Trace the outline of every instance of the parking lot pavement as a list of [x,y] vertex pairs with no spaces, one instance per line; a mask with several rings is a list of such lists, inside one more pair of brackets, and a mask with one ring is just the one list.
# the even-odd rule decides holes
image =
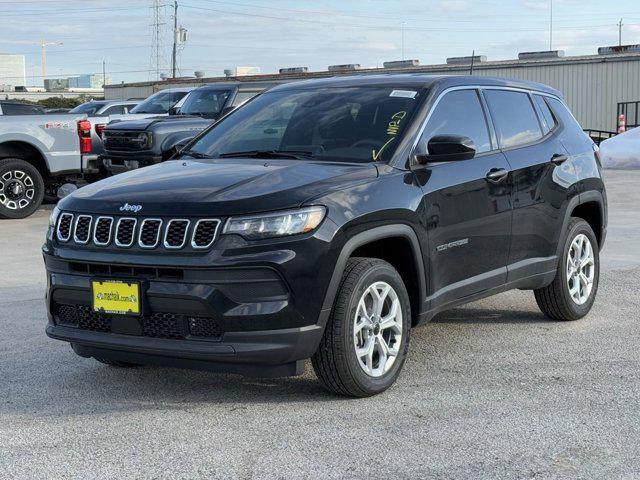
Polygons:
[[0,462],[0,477],[39,478],[201,478],[631,478],[640,478],[640,236],[640,172],[606,172],[610,209],[609,239],[604,252],[600,291],[592,314],[579,322],[559,323],[546,320],[537,309],[531,292],[513,291],[442,314],[433,322],[413,331],[409,358],[397,384],[387,392],[371,399],[351,400],[331,396],[322,389],[309,366],[302,377],[255,381],[235,376],[150,367],[127,370],[114,369],[74,355],[68,346],[45,337],[44,274],[39,251],[49,212],[44,209],[25,221],[0,221]]

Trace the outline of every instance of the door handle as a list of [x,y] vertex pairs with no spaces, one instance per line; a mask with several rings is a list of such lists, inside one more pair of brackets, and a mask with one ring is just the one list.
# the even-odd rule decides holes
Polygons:
[[557,165],[559,165],[563,163],[568,160],[568,156],[563,154],[555,154],[550,158],[551,163],[553,163]]
[[487,180],[493,183],[498,183],[505,179],[508,175],[508,171],[503,168],[492,168],[486,175]]

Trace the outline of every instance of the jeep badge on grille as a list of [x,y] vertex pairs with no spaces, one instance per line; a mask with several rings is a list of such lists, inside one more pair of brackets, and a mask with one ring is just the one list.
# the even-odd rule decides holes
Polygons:
[[140,205],[133,205],[126,203],[118,209],[123,212],[131,212],[136,213],[142,210],[142,206]]

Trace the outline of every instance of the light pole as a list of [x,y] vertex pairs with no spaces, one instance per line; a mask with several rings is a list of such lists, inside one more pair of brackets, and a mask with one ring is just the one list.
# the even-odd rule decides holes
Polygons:
[[550,0],[550,16],[549,37],[549,51],[553,50],[552,43],[553,45],[553,0]]
[[43,84],[46,77],[46,46],[58,46],[63,45],[63,42],[45,42],[43,38],[40,43],[41,49],[41,60],[42,78]]

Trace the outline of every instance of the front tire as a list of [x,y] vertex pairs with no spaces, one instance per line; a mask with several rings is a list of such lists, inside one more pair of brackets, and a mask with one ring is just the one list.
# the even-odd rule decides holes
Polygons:
[[354,397],[367,397],[384,391],[395,382],[404,363],[408,351],[411,316],[410,302],[403,280],[393,266],[383,260],[371,258],[351,258],[347,263],[336,298],[334,306],[318,350],[311,359],[315,373],[327,389],[337,394]]
[[542,312],[548,317],[555,320],[568,321],[576,320],[585,316],[591,309],[598,289],[600,264],[597,239],[590,225],[582,219],[573,217],[570,221],[562,252],[558,262],[556,277],[550,285],[534,291],[537,303]]
[[42,203],[44,195],[44,183],[42,177],[37,169],[29,163],[21,159],[8,158],[0,160],[0,218],[11,219],[18,219],[25,218],[33,214]]

